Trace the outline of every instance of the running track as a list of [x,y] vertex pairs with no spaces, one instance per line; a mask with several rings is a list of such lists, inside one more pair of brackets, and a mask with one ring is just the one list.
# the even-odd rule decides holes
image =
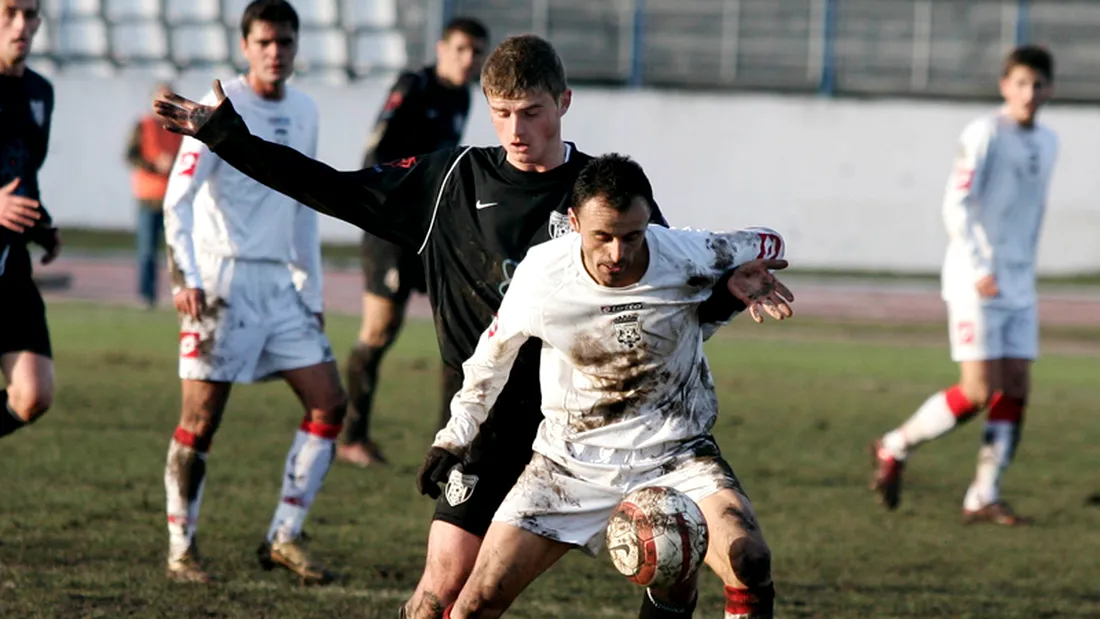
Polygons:
[[[854,280],[825,280],[791,276],[784,279],[792,289],[796,299],[793,305],[797,316],[822,319],[864,321],[938,322],[946,319],[945,309],[934,284],[877,282]],[[116,304],[137,304],[135,268],[132,261],[119,257],[62,256],[54,265],[37,268],[36,275],[42,281],[44,296],[49,300],[55,299],[92,301]],[[1040,312],[1042,322],[1047,325],[1100,327],[1100,289],[1080,288],[1046,292],[1041,295]],[[356,269],[326,269],[324,286],[327,312],[356,315],[360,310],[361,276]],[[426,297],[417,295],[410,303],[410,317],[430,318],[430,307]],[[161,304],[168,303],[169,296],[163,270]]]

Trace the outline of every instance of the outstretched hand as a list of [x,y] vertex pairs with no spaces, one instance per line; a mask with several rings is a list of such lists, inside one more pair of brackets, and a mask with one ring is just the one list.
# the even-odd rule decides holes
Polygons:
[[793,315],[793,311],[788,302],[794,302],[793,293],[770,271],[785,269],[789,264],[786,260],[758,259],[743,264],[737,267],[728,281],[727,287],[732,296],[744,304],[755,322],[763,323],[762,310],[778,322]]
[[213,89],[216,96],[218,105],[214,106],[206,105],[192,101],[174,93],[166,93],[156,98],[153,102],[153,109],[165,129],[187,136],[194,136],[210,118],[223,101],[227,98],[219,80],[214,80]]

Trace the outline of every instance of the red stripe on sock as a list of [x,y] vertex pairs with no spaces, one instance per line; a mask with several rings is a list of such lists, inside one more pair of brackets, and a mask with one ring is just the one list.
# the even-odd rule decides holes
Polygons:
[[200,453],[205,453],[209,451],[212,441],[212,437],[201,437],[178,426],[173,436],[175,441]]
[[978,411],[979,407],[969,401],[959,384],[951,387],[944,392],[949,409],[956,418],[963,418],[968,417],[974,414]]
[[771,617],[774,601],[774,585],[770,583],[764,587],[744,588],[725,587],[725,613],[735,615],[764,616]]
[[1024,407],[1024,402],[1022,399],[1005,396],[998,394],[994,398],[989,409],[988,418],[989,421],[1005,421],[1015,423],[1019,423],[1023,417]]
[[342,424],[327,424],[306,420],[305,419],[300,426],[299,429],[312,435],[331,440],[335,440],[339,435],[342,430]]

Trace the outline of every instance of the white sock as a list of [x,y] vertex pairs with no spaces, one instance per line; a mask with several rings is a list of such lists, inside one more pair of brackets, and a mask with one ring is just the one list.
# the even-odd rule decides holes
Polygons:
[[169,538],[169,561],[177,560],[192,546],[197,530],[199,514],[206,477],[206,453],[200,452],[184,444],[173,438],[169,447],[165,472],[165,483],[167,503],[167,515]]
[[897,460],[906,460],[909,450],[923,443],[937,438],[951,431],[957,424],[957,417],[949,405],[945,391],[940,391],[929,397],[915,413],[897,429],[886,434],[882,440],[883,448]]
[[964,499],[964,509],[973,511],[999,501],[999,485],[1001,477],[1012,458],[1018,424],[1010,421],[986,421],[982,444],[980,448],[975,479],[969,487]]
[[339,435],[340,425],[312,424],[304,421],[302,428],[297,433],[287,457],[280,502],[276,510],[267,535],[267,541],[287,542],[298,538],[314,499],[321,487],[335,454],[335,438]]

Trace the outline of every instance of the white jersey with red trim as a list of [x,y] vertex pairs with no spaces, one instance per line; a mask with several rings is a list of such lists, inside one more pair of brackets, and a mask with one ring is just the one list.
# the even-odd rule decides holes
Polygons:
[[[1051,178],[1058,151],[1058,140],[1054,132],[1043,126],[1024,127],[1002,112],[972,121],[961,134],[960,151],[946,190],[943,213],[949,240],[942,271],[942,297],[949,302],[962,301],[1005,307],[1023,307],[1036,302],[1035,270],[1038,240],[1045,211]],[[1001,294],[998,298],[980,299],[975,286],[977,280],[991,274],[996,277]]]
[[494,323],[482,334],[474,354],[464,365],[464,385],[451,404],[452,419],[436,438],[435,445],[459,451],[470,445],[508,379],[515,358],[527,338],[541,338],[540,378],[543,419],[533,449],[553,459],[642,467],[660,460],[685,442],[708,434],[719,412],[714,383],[702,347],[707,334],[698,318],[697,306],[711,296],[713,286],[730,268],[760,257],[776,258],[784,255],[783,239],[771,229],[752,228],[726,234],[649,226],[646,237],[650,259],[646,273],[637,284],[616,288],[600,286],[586,271],[581,255],[580,236],[574,233],[533,247],[517,268]]
[[[285,262],[291,270],[302,298],[312,312],[322,312],[321,262],[317,212],[251,179],[224,162],[202,143],[192,138],[184,138],[172,171],[164,203],[166,240],[175,271],[174,288],[204,288],[196,253],[232,259]],[[316,154],[319,121],[317,106],[308,95],[288,85],[282,100],[261,99],[243,77],[222,84],[224,91],[253,134],[266,140],[286,145],[310,157]],[[205,105],[217,104],[212,91],[201,100]]]

